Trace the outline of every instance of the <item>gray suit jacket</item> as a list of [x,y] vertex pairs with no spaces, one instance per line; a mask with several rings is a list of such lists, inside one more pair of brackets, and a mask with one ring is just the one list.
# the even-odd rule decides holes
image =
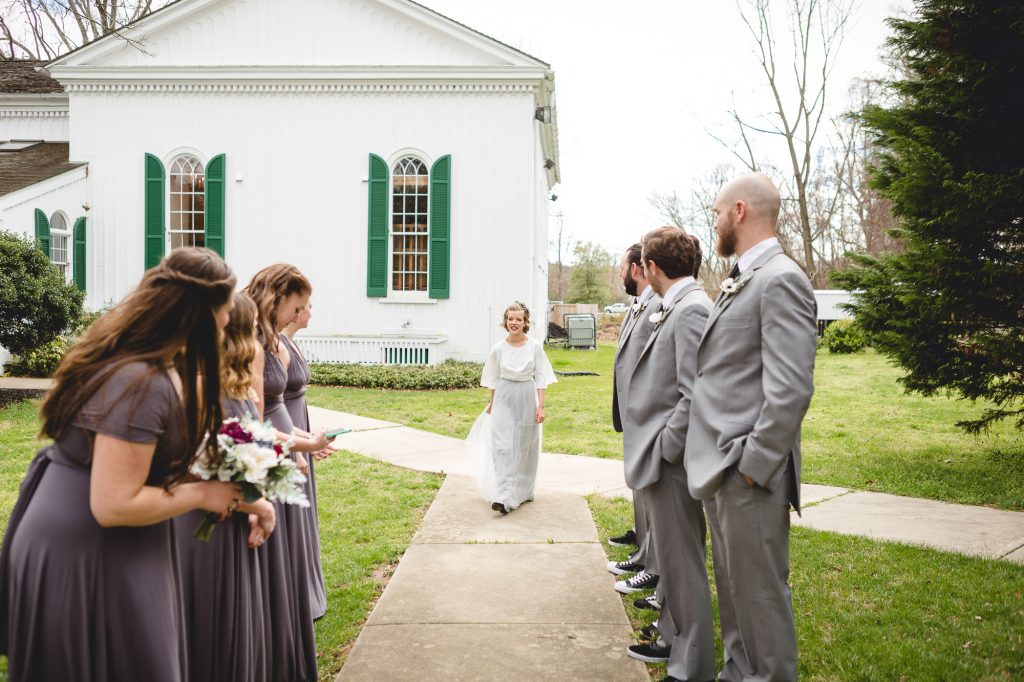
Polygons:
[[617,350],[614,361],[613,382],[612,415],[614,430],[621,433],[623,429],[621,416],[623,411],[619,404],[625,402],[630,376],[638,358],[650,335],[653,326],[649,321],[649,315],[661,304],[661,298],[656,294],[652,294],[643,310],[634,316],[632,309],[626,316],[621,327]]
[[660,480],[663,460],[677,465],[683,461],[696,365],[697,348],[712,305],[699,283],[694,282],[685,286],[668,306],[668,313],[661,324],[652,331],[629,380],[627,400],[625,404],[624,459],[625,481],[632,490],[639,490]]
[[709,499],[719,489],[725,470],[734,465],[759,485],[774,491],[781,483],[787,462],[792,460],[793,487],[790,502],[799,512],[800,458],[800,427],[813,393],[813,374],[816,346],[816,302],[807,276],[777,245],[760,256],[750,267],[751,277],[735,295],[720,295],[710,316],[697,355],[697,372],[685,461],[691,495],[699,499]]

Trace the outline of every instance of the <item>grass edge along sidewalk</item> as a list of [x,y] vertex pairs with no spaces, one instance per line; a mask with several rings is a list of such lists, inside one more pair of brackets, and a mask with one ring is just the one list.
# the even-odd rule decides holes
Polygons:
[[[791,540],[791,583],[796,617],[800,676],[803,680],[995,680],[1022,679],[1024,670],[1024,566],[910,546],[794,527]],[[631,523],[632,505],[625,500],[592,495],[587,498],[609,560],[623,560],[629,550],[607,546],[606,539]],[[655,611],[635,609],[632,601],[646,592],[622,598],[635,631],[657,618]],[[665,676],[664,666],[648,666],[653,680]],[[608,590],[616,577],[608,575]],[[710,559],[708,565],[715,594]],[[716,642],[720,657],[722,642]]]
[[[328,601],[327,614],[315,623],[320,681],[332,680],[341,668],[349,645],[356,639],[371,609],[384,589],[391,569],[405,552],[443,480],[439,475],[396,467],[358,454],[343,451],[316,465],[321,535],[321,550]],[[22,401],[0,408],[0,534],[4,531],[28,465],[41,443],[34,438],[38,430],[38,401]],[[0,658],[0,680],[6,679],[6,658]]]
[[[896,381],[900,372],[874,351],[841,356],[819,350],[815,375],[816,392],[803,427],[803,480],[809,483],[1024,511],[1024,435],[1005,422],[980,438],[963,433],[954,423],[983,409],[983,405],[937,396],[906,395]],[[555,370],[596,371],[600,376],[563,377],[547,391],[544,450],[621,459],[621,435],[613,432],[610,414],[614,344],[601,342],[597,351],[547,350]],[[487,389],[444,391],[395,391],[310,387],[309,401],[321,407],[368,416],[462,439],[487,402]]]

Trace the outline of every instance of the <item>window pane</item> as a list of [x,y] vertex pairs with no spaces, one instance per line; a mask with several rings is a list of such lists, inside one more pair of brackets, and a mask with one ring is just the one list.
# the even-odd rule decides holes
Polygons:
[[427,291],[427,274],[421,274],[417,276],[417,283],[416,288],[420,291]]
[[395,273],[397,274],[393,274],[392,281],[392,286],[393,290],[401,290],[401,274]]
[[205,194],[199,193],[201,194],[194,194],[193,209],[195,211],[203,212],[205,207]]
[[192,223],[193,229],[200,230],[204,230],[205,222],[205,217],[203,213],[192,213]]
[[426,254],[420,254],[417,258],[417,270],[422,272],[426,272],[427,270],[428,259]]

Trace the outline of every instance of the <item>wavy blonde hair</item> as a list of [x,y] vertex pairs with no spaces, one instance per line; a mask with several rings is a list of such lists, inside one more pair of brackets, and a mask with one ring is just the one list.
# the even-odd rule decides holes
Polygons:
[[258,316],[258,326],[257,337],[264,347],[274,353],[278,347],[278,335],[276,313],[276,308],[281,301],[294,294],[312,294],[312,287],[309,281],[295,266],[281,263],[265,267],[255,275],[244,290],[257,306]]
[[257,351],[257,343],[254,325],[257,314],[257,306],[246,293],[237,293],[234,298],[234,304],[228,323],[224,330],[224,346],[221,358],[221,389],[223,394],[230,398],[239,399],[246,399],[250,397],[255,376],[253,364]]
[[530,311],[524,303],[517,301],[515,301],[506,308],[503,314],[503,318],[500,325],[508,332],[507,320],[508,322],[508,313],[512,311],[520,311],[523,313],[524,321],[524,333],[528,333],[531,327]]

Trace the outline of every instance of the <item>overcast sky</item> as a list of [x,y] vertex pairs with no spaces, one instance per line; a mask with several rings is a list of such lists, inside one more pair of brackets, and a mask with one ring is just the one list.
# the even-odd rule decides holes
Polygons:
[[[694,179],[735,158],[707,134],[706,129],[728,138],[737,138],[727,113],[734,105],[752,119],[770,110],[772,103],[764,76],[752,52],[753,44],[734,1],[696,2],[685,0],[485,0],[419,0],[431,8],[550,63],[555,73],[562,183],[553,190],[559,199],[550,208],[564,214],[565,229],[577,240],[595,240],[616,256],[649,229],[664,224],[647,199],[653,191],[686,193]],[[853,78],[883,73],[879,55],[888,33],[885,18],[912,7],[910,0],[858,0],[832,74],[827,112],[835,116],[848,108],[847,90]],[[787,161],[766,142],[760,151],[784,168]],[[785,20],[782,0],[773,0],[781,22]],[[788,49],[788,33],[778,32],[778,40]]]

